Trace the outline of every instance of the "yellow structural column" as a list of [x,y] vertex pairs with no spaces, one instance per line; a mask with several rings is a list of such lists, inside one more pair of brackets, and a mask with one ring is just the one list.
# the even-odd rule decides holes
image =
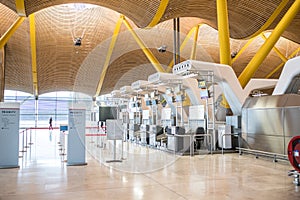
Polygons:
[[38,82],[37,71],[36,54],[36,38],[35,21],[35,16],[36,15],[32,14],[29,16],[30,30],[30,34],[31,52],[32,72],[33,86],[34,94],[37,99],[38,96]]
[[[273,71],[268,74],[265,78],[269,78],[281,68],[283,67],[286,62],[285,61],[283,62],[276,67]],[[300,53],[300,47],[298,48],[289,56],[288,57],[287,59],[293,58],[299,51]]]
[[151,28],[155,26],[159,22],[165,11],[169,2],[169,0],[161,0],[160,3],[160,4],[157,10],[155,15],[154,16],[152,20],[148,25],[147,28]]
[[[218,26],[218,30],[220,51],[220,63],[222,64],[231,65],[231,60],[230,45],[229,32],[228,17],[227,4],[227,0],[217,0],[217,14]],[[225,98],[224,94],[222,94],[222,98],[221,105],[226,108],[230,107],[228,103]]]
[[0,86],[0,102],[4,102],[4,97],[5,81],[5,62],[4,64],[5,58],[5,48],[1,48],[3,49],[0,49],[0,81],[1,79]]
[[295,0],[295,1],[281,20],[275,28],[269,37],[249,63],[243,71],[238,78],[243,88],[244,87],[245,87],[260,65],[272,49],[282,34],[285,30],[290,24],[299,11],[300,9],[300,0]]
[[190,58],[192,60],[194,60],[196,56],[197,45],[198,37],[199,29],[201,25],[197,25],[195,28],[194,35],[193,45]]
[[95,97],[99,96],[101,91],[106,74],[109,64],[113,50],[115,46],[115,44],[117,40],[120,29],[121,26],[124,19],[124,17],[122,14],[116,24],[112,38],[110,44],[106,57],[106,58],[101,74],[96,91]]
[[10,38],[22,23],[24,21],[25,17],[19,17],[10,27],[2,36],[0,39],[0,49],[2,49],[6,43],[7,43]]
[[21,16],[26,17],[25,5],[24,0],[15,0],[16,10],[16,11],[20,17]]
[[132,35],[135,40],[138,44],[148,59],[154,67],[155,68],[157,72],[165,72],[164,68],[163,68],[159,62],[152,53],[146,46],[144,43],[138,36],[132,28],[128,21],[124,17],[124,23]]
[[[282,61],[287,62],[288,59],[280,52],[278,48],[274,46],[273,49],[281,59]],[[264,40],[265,40],[266,42],[267,38],[263,32],[261,35]]]
[[227,5],[227,0],[217,0],[217,10],[218,30],[219,35],[220,55],[220,63],[222,64],[231,65],[230,43],[229,34],[228,16]]

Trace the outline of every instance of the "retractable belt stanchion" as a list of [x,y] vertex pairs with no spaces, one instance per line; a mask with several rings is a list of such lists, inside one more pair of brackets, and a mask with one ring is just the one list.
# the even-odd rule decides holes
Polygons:
[[60,125],[59,130],[60,131],[59,136],[59,140],[58,144],[60,153],[58,154],[61,156],[61,160],[62,162],[66,162],[66,160],[64,158],[65,154],[66,156],[65,149],[65,132],[68,131],[68,125]]
[[[22,153],[22,155],[19,154],[19,158],[23,158],[23,153],[27,151],[24,150],[24,136],[22,136],[23,140],[22,138],[22,146],[20,151],[18,151]],[[24,135],[24,131],[23,130],[20,134]]]
[[30,128],[30,140],[29,145],[33,145],[32,138],[32,130]]
[[26,131],[22,131],[21,135],[22,133],[22,150],[19,152],[24,152],[22,153],[26,152],[25,148],[25,146],[24,142],[25,144],[24,133]]
[[25,148],[29,148],[28,143],[27,134],[28,130],[27,132],[28,129],[26,129],[25,133],[26,131],[26,144]]
[[61,148],[59,150],[61,151],[60,155],[63,156],[67,155],[65,153],[65,131],[61,131],[60,134],[60,142]]
[[100,135],[98,134],[100,134],[99,130],[99,126],[97,126],[97,136],[96,143],[96,147],[99,148],[99,139]]

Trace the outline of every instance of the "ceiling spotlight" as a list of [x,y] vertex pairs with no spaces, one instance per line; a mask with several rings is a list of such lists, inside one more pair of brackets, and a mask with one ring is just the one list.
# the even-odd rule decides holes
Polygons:
[[165,45],[163,45],[157,49],[158,51],[162,53],[166,52],[166,50],[167,46]]
[[232,59],[235,58],[238,53],[237,51],[233,51],[231,54],[231,57]]
[[78,37],[74,39],[74,45],[77,46],[81,46],[81,44],[82,38],[80,37]]

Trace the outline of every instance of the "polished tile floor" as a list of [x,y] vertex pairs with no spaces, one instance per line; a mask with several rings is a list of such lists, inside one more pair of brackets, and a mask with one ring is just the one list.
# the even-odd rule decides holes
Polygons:
[[[58,144],[59,138],[59,133],[54,131],[51,134],[47,131],[32,132],[33,144],[23,155],[19,162],[20,169],[0,169],[0,200],[15,199],[37,200],[50,199],[74,200],[81,199],[120,199],[124,200],[139,199],[171,200],[178,199],[212,199],[221,200],[226,199],[230,200],[235,199],[243,200],[258,199],[269,200],[279,199],[300,200],[300,188],[293,185],[292,178],[286,175],[291,168],[288,162],[282,161],[275,163],[270,160],[261,158],[257,159],[253,155],[224,154],[226,155],[217,154],[211,155],[207,154],[192,156],[179,156],[159,150],[143,147],[133,144],[124,143],[122,154],[121,144],[117,143],[116,156],[114,157],[112,144],[102,138],[88,137],[86,142],[88,166],[66,166],[65,157],[61,157]],[[119,159],[123,162],[105,162],[113,159]]]

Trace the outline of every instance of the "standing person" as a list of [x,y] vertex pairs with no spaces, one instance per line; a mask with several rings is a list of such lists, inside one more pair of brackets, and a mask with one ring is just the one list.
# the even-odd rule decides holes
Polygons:
[[50,117],[49,122],[49,131],[50,129],[53,130],[52,123],[52,117]]

